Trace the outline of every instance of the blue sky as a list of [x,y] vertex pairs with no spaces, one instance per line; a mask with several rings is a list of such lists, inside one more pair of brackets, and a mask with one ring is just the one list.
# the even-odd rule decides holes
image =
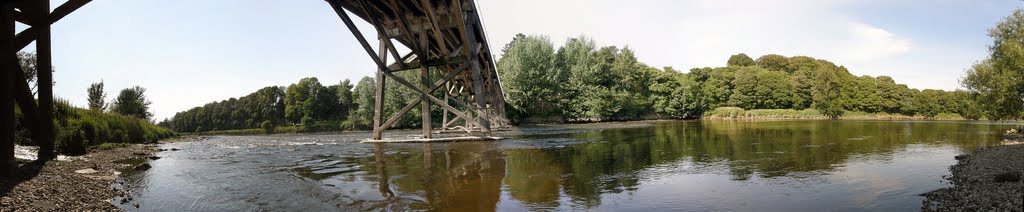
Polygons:
[[[729,55],[744,52],[754,57],[769,53],[813,56],[845,65],[856,75],[889,75],[913,88],[956,89],[963,70],[972,63],[985,57],[990,40],[985,31],[1024,2],[1013,0],[859,0],[819,1],[815,0],[764,1],[752,0],[648,0],[626,1],[604,0],[478,0],[492,48],[499,48],[517,33],[548,35],[558,46],[568,37],[583,35],[596,39],[600,45],[628,46],[636,51],[640,60],[654,67],[670,66],[685,70],[695,67],[722,66]],[[145,86],[157,119],[163,119],[181,111],[213,101],[242,96],[269,85],[286,85],[313,75],[324,84],[334,84],[345,79],[356,79],[373,74],[374,67],[365,53],[326,2],[319,0],[273,1],[265,0],[198,0],[154,1],[109,0],[92,2],[53,26],[55,81],[55,95],[84,106],[88,84],[104,80],[109,98],[113,98],[120,89],[136,85]],[[369,37],[376,37],[366,23],[356,22]]]

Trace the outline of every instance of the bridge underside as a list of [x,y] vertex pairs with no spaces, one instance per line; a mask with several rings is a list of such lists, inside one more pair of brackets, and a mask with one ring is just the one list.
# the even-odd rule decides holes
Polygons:
[[[423,138],[430,138],[433,130],[430,109],[435,105],[443,109],[441,132],[452,131],[474,132],[488,135],[494,130],[507,127],[504,108],[505,103],[494,61],[486,38],[474,0],[326,0],[348,27],[377,66],[376,79],[376,93],[372,139],[381,140],[384,131],[392,126],[403,116],[419,104],[421,112]],[[405,107],[385,119],[384,102],[388,78],[420,94],[419,98],[408,99]],[[378,36],[378,48],[374,50],[346,11],[371,24]],[[395,75],[395,72],[416,70],[420,71],[420,84],[416,84]],[[395,43],[403,45],[411,51],[405,55],[400,55]],[[443,76],[435,81],[430,80],[432,76]],[[449,119],[448,114],[453,114],[455,118]],[[387,64],[390,57],[394,63]]]
[[[507,126],[504,110],[504,98],[490,49],[474,2],[469,0],[326,0],[353,33],[371,58],[377,65],[373,139],[381,139],[383,132],[416,106],[420,104],[423,123],[423,138],[431,138],[432,123],[430,109],[433,104],[444,110],[441,131],[457,129],[485,134]],[[38,159],[46,161],[55,157],[54,144],[51,33],[51,25],[85,5],[92,0],[69,0],[52,9],[49,0],[0,0],[0,27],[3,31],[0,37],[0,170],[7,174],[17,166],[14,156],[15,123],[15,105],[20,109],[24,127],[40,147]],[[420,94],[419,98],[409,99],[405,107],[385,119],[383,103],[388,78]],[[17,53],[35,41],[37,60],[37,96],[33,96],[25,74],[21,68]],[[379,48],[375,51],[355,26],[346,10],[371,24],[378,35]],[[421,84],[417,85],[395,75],[396,72],[420,69]],[[411,50],[408,55],[399,55],[395,42]],[[19,32],[15,28],[16,23],[24,24],[27,28]],[[431,76],[444,76],[431,83]],[[388,65],[389,54],[395,61]],[[455,115],[454,119],[448,119],[449,114]]]

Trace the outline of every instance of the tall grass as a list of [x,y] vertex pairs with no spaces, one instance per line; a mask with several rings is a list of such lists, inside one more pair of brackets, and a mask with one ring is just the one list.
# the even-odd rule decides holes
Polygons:
[[704,119],[827,119],[828,117],[823,115],[818,111],[814,109],[797,110],[791,109],[761,109],[747,110],[737,107],[720,107],[706,112],[703,116]]
[[[145,120],[113,113],[106,113],[73,107],[65,100],[58,99],[55,103],[54,124],[56,133],[55,142],[56,149],[60,154],[73,155],[85,154],[88,148],[106,143],[126,144],[131,143],[151,143],[163,138],[174,136],[174,133],[169,130],[159,127]],[[27,134],[20,135],[27,145],[33,145],[34,143]]]

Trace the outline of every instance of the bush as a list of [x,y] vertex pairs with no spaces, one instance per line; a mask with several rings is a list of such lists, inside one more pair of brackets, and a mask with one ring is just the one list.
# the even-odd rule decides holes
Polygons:
[[264,131],[267,134],[273,134],[274,132],[274,126],[271,121],[267,120],[268,121],[263,121],[260,125],[260,126]]
[[81,155],[86,153],[86,149],[89,141],[82,129],[82,125],[80,121],[76,120],[69,121],[57,131],[55,146],[56,149],[59,153],[67,155]]

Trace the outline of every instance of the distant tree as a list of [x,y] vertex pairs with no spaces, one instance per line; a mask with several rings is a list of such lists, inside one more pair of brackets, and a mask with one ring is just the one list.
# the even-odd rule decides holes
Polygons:
[[769,54],[759,57],[755,62],[755,64],[760,67],[764,68],[771,71],[780,71],[789,73],[793,73],[795,70],[789,69],[789,60],[787,57],[776,54]]
[[106,95],[104,88],[104,82],[92,83],[88,89],[88,105],[91,110],[98,111],[102,111],[106,110],[107,105],[105,101]]
[[317,78],[312,77],[302,79],[297,83],[288,86],[285,96],[285,110],[284,114],[286,119],[292,123],[301,123],[304,117],[309,117],[311,122],[312,120],[313,112],[317,106],[316,103],[317,94],[323,89]]
[[941,110],[941,108],[937,101],[942,97],[944,91],[931,89],[926,89],[921,91],[917,96],[916,94],[914,101],[916,106],[915,111],[920,115],[926,118],[934,118]]
[[754,60],[750,57],[743,53],[738,53],[740,54],[733,55],[729,58],[727,62],[727,66],[750,66],[755,65],[755,64]]
[[122,90],[112,104],[111,111],[117,113],[142,119],[148,120],[152,117],[152,113],[149,110],[149,105],[152,103],[146,99],[145,93],[146,89],[139,86],[135,86],[130,88],[126,88]]
[[788,78],[784,72],[771,71],[755,66],[748,66],[738,70],[733,81],[734,89],[730,99],[731,104],[747,109],[779,109],[790,108],[793,97],[794,90],[790,83]]
[[336,89],[338,93],[338,104],[340,107],[339,115],[338,119],[342,120],[346,120],[349,114],[349,111],[354,109],[353,103],[354,99],[352,90],[354,86],[349,79],[346,79],[340,83]]
[[813,90],[814,108],[818,109],[823,114],[833,119],[837,119],[844,114],[841,89],[842,84],[838,70],[830,68],[823,68],[818,70],[816,74],[817,80]]
[[352,93],[353,101],[352,108],[349,112],[347,124],[349,126],[343,126],[346,128],[361,128],[363,129],[372,127],[372,121],[374,113],[375,94],[375,79],[371,77],[364,77],[358,81]]

